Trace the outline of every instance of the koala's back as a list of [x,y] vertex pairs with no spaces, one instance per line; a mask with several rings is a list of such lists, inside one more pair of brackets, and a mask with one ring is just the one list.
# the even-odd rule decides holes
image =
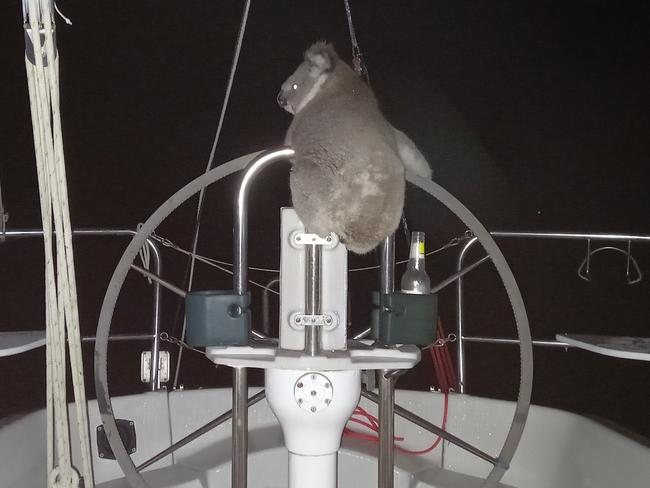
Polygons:
[[371,92],[348,66],[341,63],[329,77],[313,100],[295,116],[287,135],[287,141],[296,151],[295,161],[290,180],[294,207],[309,230],[321,235],[336,232],[350,250],[357,253],[366,253],[375,247],[398,226],[402,211],[404,195],[404,182],[403,165],[399,157],[392,129],[381,113]]

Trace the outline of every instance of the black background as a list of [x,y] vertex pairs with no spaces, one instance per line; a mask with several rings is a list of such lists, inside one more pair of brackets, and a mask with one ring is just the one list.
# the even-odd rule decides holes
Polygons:
[[[416,142],[434,169],[434,179],[456,195],[492,230],[523,230],[648,233],[649,77],[648,25],[650,9],[646,1],[536,1],[387,2],[352,0],[357,35],[368,64],[372,86],[388,119]],[[204,170],[214,136],[242,9],[242,2],[190,1],[91,2],[62,0],[57,3],[73,21],[72,27],[58,21],[63,128],[73,224],[77,227],[133,228],[147,218],[167,197]],[[291,117],[274,102],[280,84],[301,60],[301,52],[315,39],[333,40],[343,58],[350,60],[350,46],[342,1],[254,1],[216,162],[280,144]],[[625,257],[604,253],[594,259],[591,284],[578,279],[575,272],[585,253],[585,243],[556,241],[500,241],[525,297],[534,337],[549,338],[562,331],[649,336],[648,279],[636,285],[625,285]],[[533,402],[604,419],[650,437],[647,415],[649,364],[598,356],[586,352],[536,349]],[[19,1],[4,1],[0,7],[0,106],[0,177],[4,202],[11,214],[10,228],[41,227],[24,61],[24,42]],[[25,239],[0,243],[0,330],[43,328],[42,241]],[[75,240],[82,334],[93,335],[105,287],[127,241],[123,239],[89,238]],[[278,267],[277,207],[290,204],[286,168],[279,165],[257,182],[252,202],[251,264]],[[512,336],[514,331],[505,296],[491,268],[475,271],[466,286],[468,334]],[[44,406],[44,349],[0,360],[4,394],[0,396],[0,417]],[[517,351],[509,346],[468,345],[468,392],[513,399],[518,381]],[[199,249],[204,254],[230,261],[234,178],[228,178],[209,190]],[[455,219],[410,189],[405,210],[411,227],[426,230],[430,250],[465,230]],[[146,332],[150,323],[150,288],[137,276],[128,277],[112,328],[119,332]],[[139,391],[139,343],[111,346],[111,391],[116,394]],[[186,353],[179,381],[189,388],[228,384],[228,369],[215,369],[197,354]],[[367,323],[369,292],[377,286],[373,272],[350,275],[354,330]],[[185,248],[190,246],[196,201],[181,207],[159,231]],[[404,387],[425,388],[434,383],[431,364],[427,358],[400,382]],[[452,272],[457,248],[429,260],[428,269],[434,282]],[[196,287],[229,288],[230,276],[200,266]],[[165,278],[182,285],[185,258],[165,250]],[[164,329],[179,335],[176,297],[164,293]],[[453,327],[453,289],[441,294],[441,315],[448,329]],[[650,275],[649,245],[632,246],[643,273]],[[92,347],[86,344],[87,384],[93,397]],[[376,255],[350,259],[353,266],[376,263]],[[255,291],[255,326],[260,324],[259,292]],[[398,257],[406,253],[404,238],[399,235]],[[261,381],[260,372],[251,372],[251,382]],[[271,277],[253,273],[262,282]]]

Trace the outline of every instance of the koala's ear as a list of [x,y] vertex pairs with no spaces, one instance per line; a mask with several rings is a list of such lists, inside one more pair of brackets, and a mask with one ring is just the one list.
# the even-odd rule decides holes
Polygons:
[[313,44],[305,53],[305,59],[310,65],[313,74],[319,75],[333,70],[338,60],[338,56],[332,44],[323,41]]

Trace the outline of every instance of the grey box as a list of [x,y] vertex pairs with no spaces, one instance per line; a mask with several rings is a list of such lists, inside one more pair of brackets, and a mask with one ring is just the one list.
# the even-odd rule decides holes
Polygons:
[[251,327],[250,294],[242,295],[237,294],[230,290],[208,290],[206,291],[195,291],[187,294],[185,303],[186,331],[185,337],[188,344],[196,347],[242,345],[248,345]]

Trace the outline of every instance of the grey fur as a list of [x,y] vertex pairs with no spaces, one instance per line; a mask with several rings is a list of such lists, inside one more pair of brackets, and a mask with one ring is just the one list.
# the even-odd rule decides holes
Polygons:
[[393,127],[397,144],[398,152],[406,170],[426,179],[432,179],[433,173],[431,168],[426,159],[419,150],[413,141],[403,132]]
[[347,64],[340,60],[330,44],[320,42],[313,45],[306,51],[304,61],[284,83],[278,97],[278,104],[295,115],[286,135],[285,143],[293,147],[296,153],[290,177],[290,184],[294,208],[309,231],[325,237],[330,231],[336,233],[350,251],[360,254],[368,253],[397,228],[402,214],[404,198],[404,165],[399,155],[395,133],[380,111],[374,95]]

